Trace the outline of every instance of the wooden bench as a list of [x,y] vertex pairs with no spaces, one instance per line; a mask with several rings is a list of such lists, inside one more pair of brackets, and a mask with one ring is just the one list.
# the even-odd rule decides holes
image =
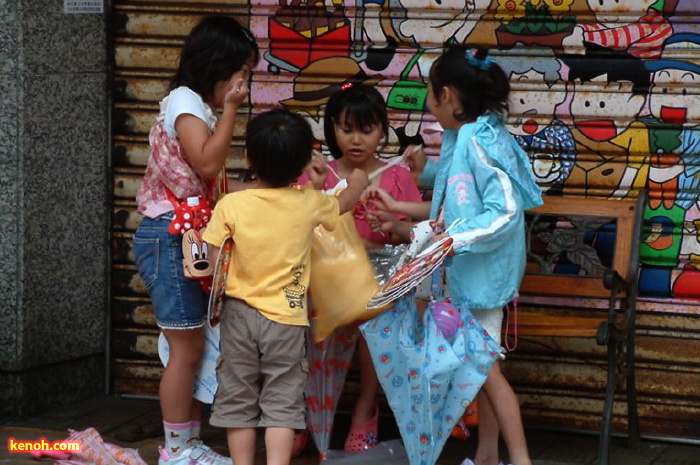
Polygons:
[[[521,304],[517,316],[517,337],[575,337],[594,338],[598,345],[607,346],[607,379],[599,438],[598,465],[608,464],[614,396],[618,389],[624,386],[627,401],[628,445],[634,448],[640,443],[635,388],[635,340],[634,336],[642,215],[646,197],[643,192],[635,199],[612,199],[545,196],[545,205],[527,212],[528,250],[528,267],[520,289],[521,296],[536,296],[537,308],[526,308]],[[614,239],[614,248],[607,256],[600,257],[600,251],[590,243],[591,237]],[[581,312],[586,302],[596,300],[602,304],[597,312]],[[569,268],[569,272],[561,273],[561,268]],[[562,312],[555,309],[570,309]]]

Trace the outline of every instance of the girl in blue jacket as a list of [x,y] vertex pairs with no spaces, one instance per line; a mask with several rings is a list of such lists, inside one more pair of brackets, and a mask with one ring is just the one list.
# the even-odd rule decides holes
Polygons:
[[[413,157],[412,168],[420,173],[421,185],[435,187],[428,217],[438,220],[438,225],[450,225],[457,219],[463,219],[461,224],[451,229],[449,234],[453,239],[454,256],[447,266],[447,283],[454,306],[468,308],[499,344],[504,307],[516,297],[525,270],[526,246],[524,211],[542,204],[541,193],[531,174],[529,160],[505,126],[503,119],[508,110],[509,79],[482,47],[451,46],[431,66],[427,103],[430,110],[444,129],[442,148],[438,161],[426,163],[424,153]],[[517,399],[496,362],[478,396],[479,410],[479,442],[474,460],[465,459],[461,465],[498,465],[498,433],[503,434],[511,463],[515,465],[531,465]],[[403,213],[417,219],[426,216],[427,204],[396,202],[384,193],[373,191],[374,197],[389,210]],[[377,227],[401,234],[407,229],[382,213],[377,215]]]

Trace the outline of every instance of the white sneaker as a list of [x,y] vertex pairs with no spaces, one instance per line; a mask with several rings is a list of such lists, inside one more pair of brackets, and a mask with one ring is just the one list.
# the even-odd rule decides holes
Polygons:
[[217,453],[207,446],[200,442],[198,442],[185,449],[176,456],[171,456],[166,449],[159,447],[159,458],[158,465],[233,465],[232,459]]
[[220,454],[215,451],[201,441],[198,441],[191,444],[191,449],[190,458],[194,459],[197,465],[233,465],[233,462],[231,458]]
[[159,456],[158,465],[195,465],[195,462],[189,458],[189,448],[185,449],[179,454],[175,456],[171,456],[169,452],[165,448],[158,446]]

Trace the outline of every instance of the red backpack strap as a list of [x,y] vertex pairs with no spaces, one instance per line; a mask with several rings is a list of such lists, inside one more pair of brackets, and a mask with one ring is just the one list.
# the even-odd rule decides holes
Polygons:
[[166,194],[174,209],[177,209],[181,203],[176,197],[170,188],[165,184],[163,184]]
[[[222,198],[222,193],[225,194],[228,192],[228,182],[225,167],[224,167],[217,177],[211,180],[208,187],[205,200],[207,201],[209,206],[213,208],[215,201],[214,194],[218,193],[217,198]],[[174,209],[176,209],[187,199],[178,199],[167,185],[163,184],[168,199],[172,204]]]

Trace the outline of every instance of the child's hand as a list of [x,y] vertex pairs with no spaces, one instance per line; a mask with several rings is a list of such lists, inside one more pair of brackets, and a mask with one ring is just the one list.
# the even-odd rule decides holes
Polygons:
[[[441,240],[450,236],[448,235],[450,234],[444,233],[438,235],[433,238],[433,243],[439,242]],[[452,248],[451,248],[447,255],[450,256],[456,255],[455,254],[454,249]]]
[[354,169],[346,180],[347,182],[347,188],[342,191],[338,196],[339,208],[340,214],[352,211],[360,198],[363,192],[368,186],[370,182],[367,173],[359,169]]
[[377,210],[367,210],[366,217],[373,232],[390,233],[395,231],[396,227],[400,221],[397,217],[387,211]]
[[322,189],[328,176],[328,166],[323,156],[314,150],[311,162],[306,166],[305,171],[313,184],[315,189]]
[[427,158],[422,144],[417,146],[408,146],[402,155],[404,157],[417,185],[421,174],[426,164]]
[[365,171],[355,168],[351,173],[347,180],[349,186],[356,186],[363,191],[369,186],[370,182],[367,174]]
[[385,190],[378,187],[368,189],[367,194],[367,200],[371,203],[375,205],[379,210],[393,212],[397,211],[398,208],[396,200]]
[[249,91],[246,80],[242,77],[232,77],[228,82],[229,89],[225,96],[224,101],[225,105],[227,103],[232,104],[237,107],[241,105],[243,101],[249,93]]

